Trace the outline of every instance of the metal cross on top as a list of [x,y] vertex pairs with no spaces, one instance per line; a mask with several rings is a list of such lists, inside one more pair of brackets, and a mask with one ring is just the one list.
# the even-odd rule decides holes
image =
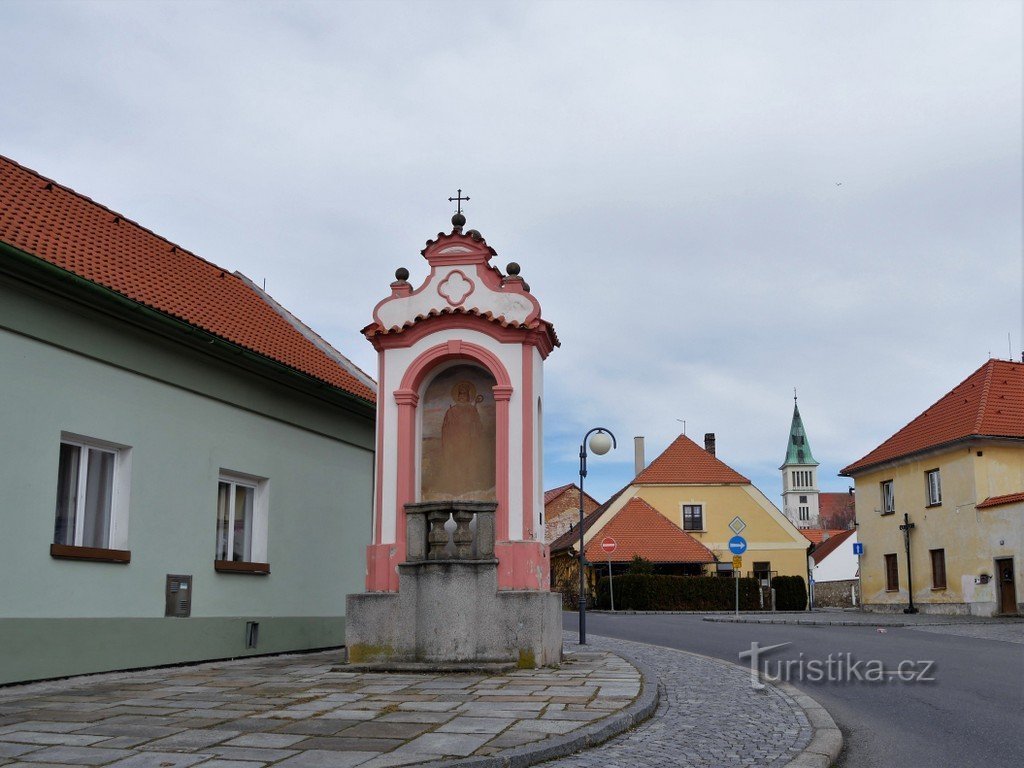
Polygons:
[[447,201],[457,201],[457,213],[461,214],[461,202],[471,200],[468,196],[465,197],[461,196],[461,189],[457,189],[457,197],[449,197]]

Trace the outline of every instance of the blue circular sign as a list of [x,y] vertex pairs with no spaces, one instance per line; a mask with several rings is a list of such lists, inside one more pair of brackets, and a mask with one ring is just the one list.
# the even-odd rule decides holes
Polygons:
[[743,537],[736,535],[729,540],[728,545],[730,552],[735,555],[741,555],[747,550],[747,542]]

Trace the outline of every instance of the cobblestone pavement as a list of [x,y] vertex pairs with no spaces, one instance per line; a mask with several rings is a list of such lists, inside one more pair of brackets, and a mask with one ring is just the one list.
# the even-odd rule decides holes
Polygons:
[[[717,768],[775,767],[784,766],[799,755],[811,742],[813,731],[803,708],[789,692],[773,685],[754,691],[748,670],[730,663],[677,650],[588,635],[589,646],[628,654],[656,675],[664,686],[659,707],[654,717],[633,730],[612,739],[596,750],[589,750],[543,764],[547,768],[637,768],[641,766],[713,766]],[[569,639],[576,635],[566,634],[566,649],[574,647]]]
[[270,657],[98,676],[0,689],[0,765],[9,768],[48,768],[52,766],[115,766],[119,768],[340,768],[378,768],[475,755],[488,755],[527,744],[552,742],[623,710],[639,695],[641,684],[638,669],[606,649],[588,648],[569,655],[559,669],[523,670],[503,675],[451,675],[356,673],[338,667],[338,651]]

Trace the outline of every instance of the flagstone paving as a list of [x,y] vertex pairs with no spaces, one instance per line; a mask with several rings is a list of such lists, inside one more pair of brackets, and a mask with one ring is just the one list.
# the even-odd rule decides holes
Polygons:
[[117,768],[285,768],[381,768],[458,757],[493,755],[503,750],[551,740],[602,720],[630,705],[641,692],[641,675],[634,666],[608,650],[576,649],[558,669],[521,670],[502,675],[356,673],[339,666],[339,651],[249,659],[187,667],[103,675],[0,689],[0,765],[9,768],[46,768],[50,766],[113,766]]

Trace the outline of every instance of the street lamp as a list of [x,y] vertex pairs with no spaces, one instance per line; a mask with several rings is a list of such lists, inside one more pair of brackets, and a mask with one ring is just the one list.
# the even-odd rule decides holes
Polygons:
[[905,547],[907,566],[908,588],[909,606],[903,610],[905,614],[915,614],[920,611],[914,606],[913,597],[910,538],[910,532],[917,526],[909,520],[909,513],[904,513],[904,524],[899,526],[900,530],[904,532]]
[[605,428],[593,428],[585,434],[580,446],[579,495],[579,551],[578,555],[579,577],[579,645],[586,644],[586,611],[585,568],[586,562],[584,548],[584,479],[587,474],[587,454],[588,436],[590,450],[596,455],[604,455],[611,449],[617,447],[614,435]]

